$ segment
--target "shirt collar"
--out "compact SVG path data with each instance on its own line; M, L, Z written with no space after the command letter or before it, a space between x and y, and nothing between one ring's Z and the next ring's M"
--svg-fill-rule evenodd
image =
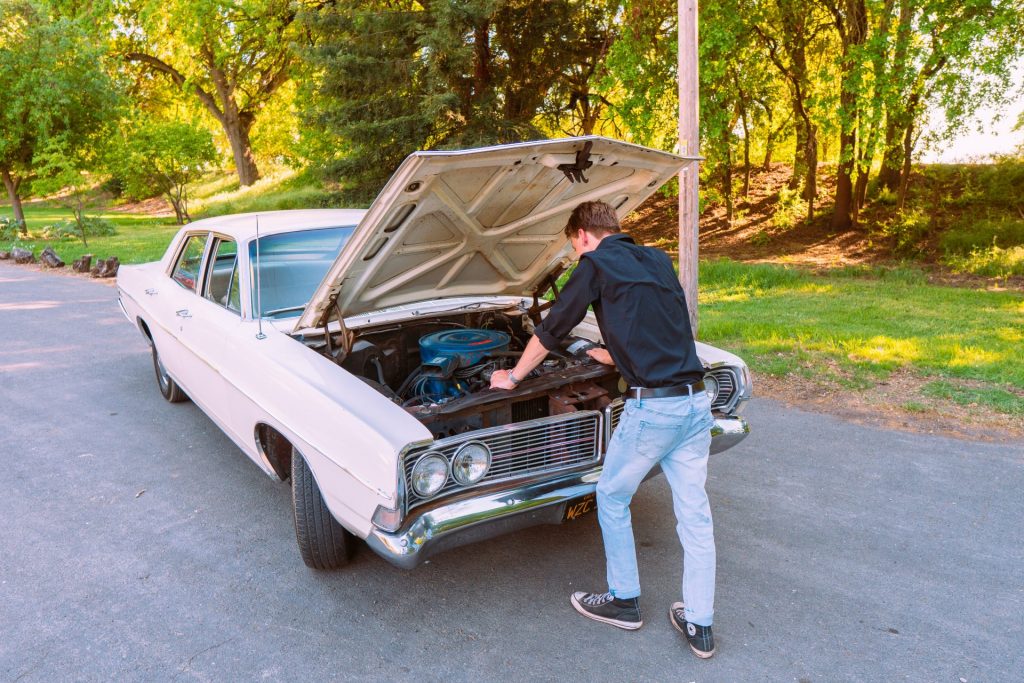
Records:
M606 245L606 244L610 246L612 242L624 241L635 245L635 241L628 234L622 233L614 233L602 239L597 248L600 249Z

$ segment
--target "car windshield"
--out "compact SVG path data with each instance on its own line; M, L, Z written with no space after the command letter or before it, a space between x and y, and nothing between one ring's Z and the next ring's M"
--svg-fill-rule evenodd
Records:
M251 272L253 310L263 317L291 317L301 313L338 254L353 232L356 226L344 226L306 230L267 236L259 238L259 279L255 272ZM249 243L250 263L254 271L257 260L256 239ZM257 293L256 282L261 285Z

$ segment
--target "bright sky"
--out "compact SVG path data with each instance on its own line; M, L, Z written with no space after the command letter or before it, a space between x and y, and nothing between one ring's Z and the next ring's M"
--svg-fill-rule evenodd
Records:
M1000 153L1009 153L1024 143L1024 130L1013 130L1024 110L1024 92L1019 92L1017 101L1001 112L991 108L983 108L977 112L976 122L972 123L967 131L957 138L945 149L925 151L921 156L920 160L926 163L947 163L971 161L988 161L989 155ZM1024 60L1016 66L1014 80L1018 87L1024 82ZM999 120L993 121L998 116Z

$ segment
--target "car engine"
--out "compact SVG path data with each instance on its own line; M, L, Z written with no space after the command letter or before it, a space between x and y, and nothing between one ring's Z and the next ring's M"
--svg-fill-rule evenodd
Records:
M570 337L512 391L490 390L490 377L495 370L514 368L533 330L532 321L522 309L508 312L478 312L428 320L418 320L358 329L347 351L338 343L306 343L326 355L426 424L437 439L472 430L583 410L601 410L625 390L615 368L594 362L585 352L596 344L588 339Z

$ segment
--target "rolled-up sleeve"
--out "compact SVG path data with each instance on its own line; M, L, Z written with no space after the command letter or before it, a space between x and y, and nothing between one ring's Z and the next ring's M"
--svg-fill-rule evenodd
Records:
M535 334L546 350L556 349L565 338L583 319L590 305L598 299L600 292L596 269L586 257L582 258L557 298L549 313L535 330Z

